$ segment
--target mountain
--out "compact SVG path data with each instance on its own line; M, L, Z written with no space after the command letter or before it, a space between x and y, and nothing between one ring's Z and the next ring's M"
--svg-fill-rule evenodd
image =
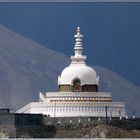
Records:
M126 106L126 112L130 115L132 116L133 112L134 111L136 115L140 116L140 111L139 107L140 103L139 104L140 96L140 88L136 86L135 85L111 70L100 66L93 66L97 72L98 76L99 74L100 80L99 78L100 83L99 88L100 91L108 91L112 93L112 97L113 101L120 101L125 102Z
M39 92L53 91L57 91L58 87L57 86L57 78L65 66L69 65L70 61L68 57L63 54L49 49L45 47L30 39L24 37L12 31L1 25L0 26L0 106L1 108L5 107L9 107L15 110L32 101L38 101ZM105 91L112 92L113 100L118 101L125 101L127 106L127 110L131 115L134 109L139 116L140 114L139 106L140 104L139 100L140 98L140 89L130 82L126 80L114 72L106 68L98 66L93 66L99 75L100 77L100 91Z
M15 108L15 109L23 106L31 101L36 101L38 100L39 92L42 91L50 91L57 90L57 76L66 65L69 61L67 57L64 55L60 53L54 51L42 46L35 42L29 39L23 37L7 29L1 25L0 28L0 84L0 106L3 107L10 107Z

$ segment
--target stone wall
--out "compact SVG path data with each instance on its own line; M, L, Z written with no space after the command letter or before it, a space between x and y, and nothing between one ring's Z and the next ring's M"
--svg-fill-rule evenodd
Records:
M56 128L52 125L46 125L43 120L43 116L40 114L23 114L7 113L3 113L5 114L0 114L0 138L24 138L22 137L31 138L43 138L54 137L56 132Z

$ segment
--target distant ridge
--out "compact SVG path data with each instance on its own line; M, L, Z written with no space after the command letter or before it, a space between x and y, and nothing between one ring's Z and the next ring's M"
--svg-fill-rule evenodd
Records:
M0 108L5 107L9 107L15 109L15 110L32 101L38 101L39 92L41 91L45 92L46 91L57 91L57 78L65 66L69 65L70 61L68 57L61 53L54 51L43 46L32 40L17 34L12 31L1 25L0 26ZM140 116L140 112L139 108L140 104L139 100L140 98L140 89L130 82L126 80L114 72L108 69L98 66L93 66L99 75L100 77L100 90L105 91L112 92L113 100L118 101L125 101L127 106L127 112L132 115L132 111L135 110L136 114Z
M112 93L113 100L116 101L121 101L125 102L126 106L126 113L127 113L132 116L134 110L137 116L138 114L140 117L140 111L139 107L140 103L140 88L139 88L129 81L125 79L116 73L112 71L109 69L99 66L93 66L96 70L100 77L100 81L99 90L102 91L108 91Z

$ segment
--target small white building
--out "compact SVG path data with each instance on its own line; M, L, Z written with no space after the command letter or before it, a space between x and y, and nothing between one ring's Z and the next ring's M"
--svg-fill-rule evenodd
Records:
M28 113L50 115L50 117L102 117L106 117L106 113L109 117L125 117L125 103L121 102L112 102L112 100L111 93L105 92L98 92L99 80L99 76L97 76L96 71L92 68L86 65L85 61L87 57L82 54L83 49L82 42L82 40L83 35L81 35L80 31L80 27L77 28L77 33L74 37L76 38L75 47L74 46L75 55L71 57L71 61L70 65L63 70L60 76L58 76L58 81L59 91L57 92L47 92L46 94L40 93L39 96L39 102L32 102L23 107L16 112L17 113Z

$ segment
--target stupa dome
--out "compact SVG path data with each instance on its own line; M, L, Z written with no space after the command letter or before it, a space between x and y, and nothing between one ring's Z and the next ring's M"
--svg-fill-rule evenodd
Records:
M98 78L95 70L92 68L88 66L85 65L87 64L71 64L71 65L65 68L62 72L58 80L59 81L58 84L61 85L73 85L73 81L76 79L79 79L81 83L81 85L98 85Z
M77 28L77 33L74 37L76 38L75 47L74 46L75 55L73 56L71 56L71 60L72 60L70 65L63 70L61 74L58 78L58 84L60 88L60 91L92 91L96 91L98 90L99 78L100 77L97 77L96 71L91 67L87 66L85 62L86 58L87 57L82 54L83 48L82 43L82 39L83 35L80 32L80 27ZM77 87L77 90L75 90L73 89Z

